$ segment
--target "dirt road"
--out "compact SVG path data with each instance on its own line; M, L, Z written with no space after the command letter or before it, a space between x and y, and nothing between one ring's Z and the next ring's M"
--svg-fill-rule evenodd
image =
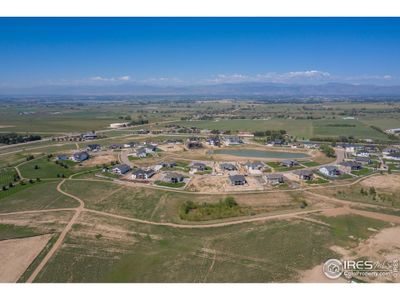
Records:
M65 181L64 178L57 186L57 191L61 193L78 201L80 205L75 209L75 213L65 228L64 228L59 237L53 246L28 279L27 282L32 283L43 268L61 246L67 234L75 223L84 208L84 202L79 198L73 195L67 193L62 190L61 187Z

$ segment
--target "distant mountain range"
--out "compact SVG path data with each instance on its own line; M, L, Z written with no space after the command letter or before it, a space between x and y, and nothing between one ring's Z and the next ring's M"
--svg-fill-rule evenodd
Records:
M318 85L266 83L229 83L209 85L171 86L143 85L132 83L127 83L116 85L76 85L72 86L62 85L39 86L26 88L12 88L0 87L0 95L101 95L200 95L221 96L225 95L248 96L400 96L400 86L357 85L353 84L335 83L327 83Z

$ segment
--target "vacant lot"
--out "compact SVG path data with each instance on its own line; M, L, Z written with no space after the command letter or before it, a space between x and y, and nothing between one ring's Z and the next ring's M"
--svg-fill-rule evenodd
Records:
M50 234L46 235L42 235L31 237L0 241L0 282L12 283L16 282L45 246L51 237L53 235Z
M302 271L310 269L330 258L340 256L329 248L336 243L353 246L353 240L346 235L352 235L357 242L372 236L373 232L361 228L372 226L377 229L387 226L368 219L356 218L353 223L346 220L325 219L332 227L313 222L300 220L265 222L261 222L210 229L176 229L140 224L84 213L60 250L37 278L37 282L292 282L300 280ZM166 269L169 272L159 272Z
M392 175L379 175L368 178L354 185L343 187L327 187L323 190L317 189L314 192L318 194L326 195L349 201L359 202L363 202L385 206L394 207L400 207L400 188L399 181L400 175L390 174Z
M29 210L37 210L55 208L72 208L78 206L77 201L60 193L55 189L59 181L53 181L51 182L46 182L36 183L32 185L28 183L26 188L20 191L0 199L0 212L4 213Z

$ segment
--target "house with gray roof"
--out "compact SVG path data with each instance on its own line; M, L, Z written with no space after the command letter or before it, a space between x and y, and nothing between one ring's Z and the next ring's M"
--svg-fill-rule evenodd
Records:
M132 173L132 179L137 179L146 180L152 177L155 173L155 171L151 169L147 170L144 170L139 168L139 169L134 170Z
M236 166L234 164L230 163L222 163L219 165L221 170L226 171L233 171L237 170Z
M319 169L319 172L327 176L331 177L335 177L340 175L341 174L339 168L338 168L335 166L324 166Z
M195 162L190 165L190 170L193 172L201 172L205 171L207 167L206 164L199 162Z
M171 183L176 183L183 182L184 180L184 176L181 174L174 172L168 172L164 177L163 181Z
M309 170L297 170L299 171L295 171L294 174L298 175L300 180L304 180L309 181L307 180L312 180L314 176L313 172Z
M81 151L81 152L74 153L71 157L71 160L77 162L81 162L88 159L89 158L89 154L85 151Z
M276 173L273 173L265 175L266 182L272 185L274 185L284 183L284 176L282 174Z
M293 167L299 165L299 164L300 163L295 160L284 160L280 162L280 165L286 167Z
M339 169L344 172L346 173L350 173L351 171L355 171L363 169L362 168L362 164L358 162L352 161L347 161L339 163Z
M243 185L247 183L245 176L241 175L231 175L229 176L229 180L231 184L232 185Z
M245 168L249 171L257 170L261 170L265 168L266 164L260 161L255 161L257 162L247 162L244 164Z
M121 165L117 165L112 168L112 171L114 174L121 175L125 174L131 170L131 167L126 164L119 164Z

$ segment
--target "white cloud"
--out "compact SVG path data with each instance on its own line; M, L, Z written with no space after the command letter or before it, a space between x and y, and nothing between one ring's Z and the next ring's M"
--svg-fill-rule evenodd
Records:
M319 78L330 77L331 75L330 73L316 70L311 70L307 71L300 71L290 72L283 75L287 75L290 78Z
M331 74L327 72L315 70L307 70L305 71L295 71L283 73L270 72L261 74L252 75L248 75L236 73L232 74L219 74L215 76L210 79L206 79L205 82L220 83L228 83L251 82L279 82L281 83L301 81L324 80L331 78Z
M110 77L94 76L89 78L89 80L94 81L110 82L127 81L131 80L131 77L127 75L123 76L117 77Z

